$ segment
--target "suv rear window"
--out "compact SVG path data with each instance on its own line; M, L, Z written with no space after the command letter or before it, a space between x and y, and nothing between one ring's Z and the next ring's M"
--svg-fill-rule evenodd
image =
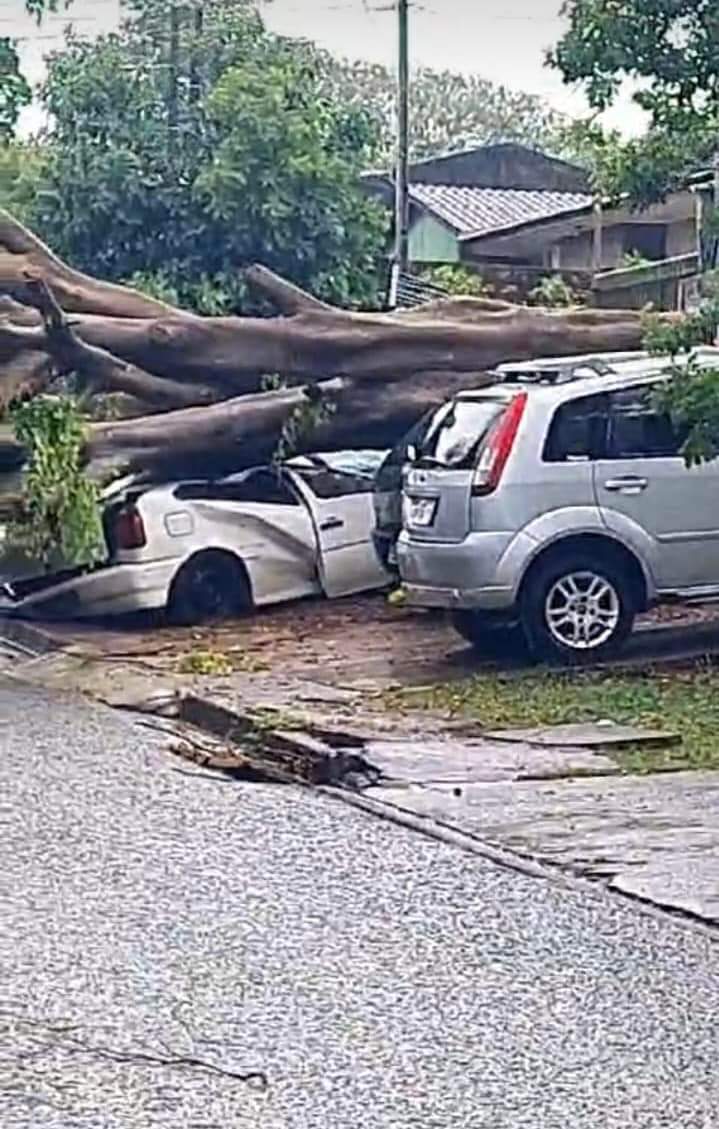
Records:
M422 445L420 453L420 462L424 459L448 468L457 469L469 469L475 465L479 448L491 427L507 407L509 401L502 399L480 398L455 400L447 408L436 416Z

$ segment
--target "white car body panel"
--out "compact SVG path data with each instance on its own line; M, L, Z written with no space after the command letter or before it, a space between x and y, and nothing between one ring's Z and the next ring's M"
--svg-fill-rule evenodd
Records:
M287 501L232 500L232 493L252 493L252 483L266 481L268 468L255 468L220 483L168 484L147 489L134 501L145 527L146 543L141 549L115 549L107 566L27 596L14 604L14 610L41 613L44 605L64 603L72 615L79 617L100 616L166 608L177 572L195 555L207 549L223 550L236 556L245 566L255 607L316 595L335 597L386 586L390 578L377 560L372 541L374 522L371 478L364 492L343 494L333 498L319 498L308 483L306 472L316 468L299 460L297 470L290 464L283 465L278 493L287 492ZM229 496L182 496L188 489L200 494L225 493ZM326 472L342 483L330 467Z

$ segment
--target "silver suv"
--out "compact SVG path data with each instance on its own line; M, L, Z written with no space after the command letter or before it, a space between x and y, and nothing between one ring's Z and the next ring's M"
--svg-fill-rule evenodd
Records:
M668 364L638 353L542 360L500 367L494 385L461 394L438 410L404 477L403 528L397 547L399 568L410 604L452 609L456 627L469 641L480 645L493 625L520 621L532 649L539 656L557 661L598 660L626 640L637 613L662 600L719 600L719 460L688 469L680 453L682 438L655 406L656 385L667 378ZM699 365L719 367L719 349L706 347L695 351Z

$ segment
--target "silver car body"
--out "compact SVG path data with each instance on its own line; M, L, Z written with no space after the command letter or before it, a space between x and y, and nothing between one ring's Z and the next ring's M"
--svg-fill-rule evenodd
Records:
M186 562L205 549L219 549L235 555L245 567L255 607L310 596L337 597L388 585L389 577L379 564L372 542L374 519L371 469L379 464L385 452L367 452L364 460L352 452L358 474L347 468L347 458L336 457L343 469L309 458L291 459L280 468L258 467L217 482L169 483L139 492L134 503L144 526L147 541L141 549L114 549L105 567L31 594L13 604L14 612L41 611L44 604L66 606L73 616L103 616L166 608L173 580Z
M667 378L667 362L641 354L619 354L590 358L563 358L566 372L544 383L540 371L553 365L550 361L504 366L496 385L459 395L447 408L470 425L473 412L483 427L483 411L508 405L517 395L526 395L525 406L511 452L496 490L480 497L471 490L476 466L450 467L420 460L406 471L402 534L398 546L399 567L409 601L421 606L508 612L515 607L524 578L535 560L547 549L561 540L586 536L610 539L630 551L643 573L647 605L669 597L719 598L719 460L688 468L679 453L619 457L604 450L597 459L583 453L557 460L547 456L547 440L561 409L571 417L572 404L592 405L588 398L609 397L608 403L622 403ZM719 366L719 349L708 347L695 351L698 364Z

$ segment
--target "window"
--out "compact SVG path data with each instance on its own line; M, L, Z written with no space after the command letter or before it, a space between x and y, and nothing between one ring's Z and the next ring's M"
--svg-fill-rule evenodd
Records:
M552 462L590 461L601 456L606 429L607 411L607 397L603 394L578 398L564 404L555 412L546 441L543 456L544 461Z
M508 406L508 400L488 398L458 399L439 412L432 423L420 451L420 459L452 469L467 469L473 466L479 449L490 428Z
M653 385L635 387L612 393L610 397L610 415L607 457L613 459L677 457L684 439L674 428L668 415L655 411L652 402Z
M296 471L319 499L330 499L354 494L369 493L373 487L373 480L366 476L342 472L320 467L314 468L295 468Z
M621 233L623 249L625 253L637 256L649 260L659 260L665 258L667 254L667 225L655 223L630 223L622 226Z
M215 482L202 482L181 484L175 491L175 497L179 499L198 499L217 501L290 505L299 505L298 499L281 474L268 469L262 469L241 477L225 479Z

